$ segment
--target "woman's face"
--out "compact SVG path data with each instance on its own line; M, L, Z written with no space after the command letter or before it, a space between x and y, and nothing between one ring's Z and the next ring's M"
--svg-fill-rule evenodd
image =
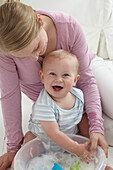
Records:
M33 61L37 61L39 56L41 56L45 54L47 48L48 38L46 33L44 29L43 28L42 26L40 29L40 31L35 39L32 40L30 44L23 49L16 52L14 52L10 53L16 57L21 58L26 58L28 57L32 59Z

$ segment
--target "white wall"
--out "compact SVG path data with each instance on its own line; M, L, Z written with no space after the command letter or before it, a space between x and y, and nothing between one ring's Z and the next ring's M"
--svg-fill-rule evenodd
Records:
M33 7L33 9L37 10L40 9L38 10L58 11L63 11L71 15L76 17L79 21L81 23L84 25L85 25L87 19L87 23L92 24L93 22L93 24L95 23L94 21L96 20L96 25L98 25L100 21L101 16L104 13L99 9L102 8L104 5L104 1L102 0L21 0L21 2L25 3ZM87 17L86 19L86 14L88 14ZM108 1L110 0L105 0ZM101 15L100 14L101 12ZM90 16L92 17L89 17Z
M83 21L81 20L85 21L81 18L84 18L84 13L86 13L85 11L87 8L87 4L89 3L84 3L84 6L83 4L83 0L21 0L21 2L25 3L33 7L33 9L38 10L54 11L62 11L71 15L75 17L81 22ZM92 1L92 2L95 0L86 0L88 1Z
M70 13L74 13L71 11L75 9L73 8L72 10L72 3L73 5L75 0L22 0L22 2L27 4L31 6L35 9L38 10L38 9L43 10L55 11L53 10L57 11L64 11ZM76 0L78 1L80 0Z

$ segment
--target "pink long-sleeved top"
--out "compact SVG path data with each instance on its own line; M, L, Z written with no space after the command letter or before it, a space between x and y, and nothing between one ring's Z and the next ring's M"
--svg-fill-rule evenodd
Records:
M7 150L13 152L17 151L20 147L22 142L23 135L22 130L22 124L21 101L21 91L23 91L29 98L35 102L40 92L43 87L43 85L40 78L39 71L41 67L40 63L42 62L41 56L38 61L34 62L29 58L23 59L17 58L14 56L5 56L0 53L0 81L1 99L3 116L7 139L8 139L7 144ZM85 110L88 115L90 126L90 133L95 132L104 133L103 125L102 112L101 107L100 98L96 83L95 78L92 73L90 66L91 59L96 55L92 54L88 54L88 47L81 27L77 21L72 17L60 12L51 12L37 11L37 13L49 16L53 21L56 27L57 33L57 49L63 49L68 51L76 55L79 61L80 65L80 78L77 84L77 87L83 90L85 101Z

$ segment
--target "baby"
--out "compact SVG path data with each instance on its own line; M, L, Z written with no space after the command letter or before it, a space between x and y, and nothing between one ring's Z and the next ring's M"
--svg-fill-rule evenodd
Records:
M41 80L44 85L44 89L40 93L39 97L33 107L33 109L29 123L29 129L31 132L33 138L37 136L41 141L50 141L51 138L51 143L50 147L54 150L58 151L58 145L65 150L73 153L80 157L86 161L91 161L94 156L90 153L87 149L90 143L90 141L84 144L80 144L74 141L68 137L68 134L76 134L78 131L78 125L81 120L83 115L84 101L83 94L80 89L74 88L79 78L78 69L79 71L79 63L75 55L63 50L57 50L50 53L44 58L42 68L40 71Z

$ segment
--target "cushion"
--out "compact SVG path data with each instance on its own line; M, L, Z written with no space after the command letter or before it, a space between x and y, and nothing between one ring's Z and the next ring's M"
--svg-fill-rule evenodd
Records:
M94 74L96 78L97 83L101 98L102 104L102 108L104 112L104 113L108 114L106 115L113 119L113 61L107 61L99 57L95 57L91 63L91 66Z

